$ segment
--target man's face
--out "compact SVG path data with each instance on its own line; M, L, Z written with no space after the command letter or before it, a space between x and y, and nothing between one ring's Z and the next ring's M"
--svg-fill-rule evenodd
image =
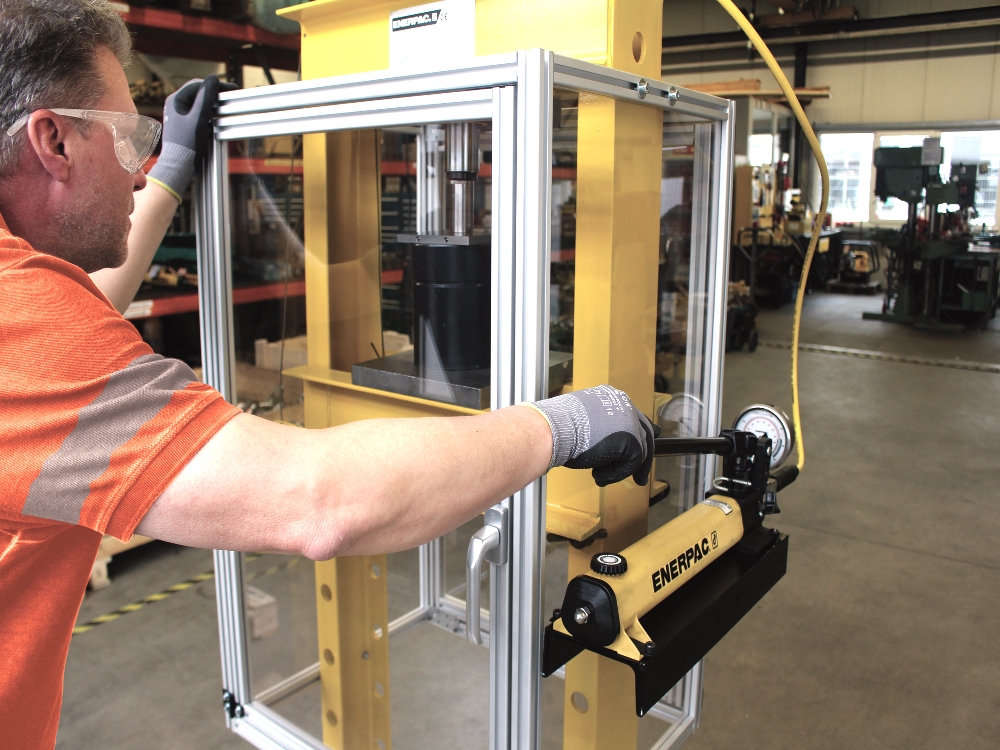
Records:
M130 215L134 207L133 191L144 188L146 181L144 173L133 175L123 169L116 156L111 127L104 123L73 121L74 130L69 137L75 138L77 159L74 165L71 190L53 218L59 231L58 247L46 248L49 252L77 265L89 273L105 268L118 268L127 258L127 241L131 226ZM114 55L105 47L97 51L97 66L106 88L105 94L91 109L118 112L136 112L123 69Z

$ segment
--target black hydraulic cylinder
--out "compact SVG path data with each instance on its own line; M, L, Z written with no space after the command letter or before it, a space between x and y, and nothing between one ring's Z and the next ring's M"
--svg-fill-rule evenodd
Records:
M450 371L483 369L490 367L491 274L490 245L437 246L415 245L413 249L414 356L416 365L421 368Z

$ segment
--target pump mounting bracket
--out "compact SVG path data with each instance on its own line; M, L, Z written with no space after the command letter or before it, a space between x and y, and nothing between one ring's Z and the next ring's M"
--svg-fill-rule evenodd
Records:
M758 526L734 547L640 619L642 625L655 645L636 661L609 649L592 646L547 626L544 635L543 676L548 677L585 649L626 664L631 667L635 675L636 714L643 716L742 619L785 574L787 566L788 536L771 529Z

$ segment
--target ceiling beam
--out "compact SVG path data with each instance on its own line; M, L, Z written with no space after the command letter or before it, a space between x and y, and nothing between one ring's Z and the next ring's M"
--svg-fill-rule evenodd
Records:
M1000 5L978 8L866 19L807 23L796 26L776 28L759 28L758 33L769 44L786 44L932 32L1000 25ZM746 47L747 41L742 30L663 37L663 55L709 50Z

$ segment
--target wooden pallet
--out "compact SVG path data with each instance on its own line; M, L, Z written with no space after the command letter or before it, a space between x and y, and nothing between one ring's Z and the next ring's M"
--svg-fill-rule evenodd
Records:
M111 536L105 535L102 540L96 560L93 566L90 582L91 589L96 590L102 589L110 585L110 580L107 567L113 556L119 553L145 544L154 540L140 535L134 535L128 542L123 542Z
M853 294L874 296L881 291L881 283L878 281L869 281L868 283L850 282L844 282L837 279L826 282L826 292Z

